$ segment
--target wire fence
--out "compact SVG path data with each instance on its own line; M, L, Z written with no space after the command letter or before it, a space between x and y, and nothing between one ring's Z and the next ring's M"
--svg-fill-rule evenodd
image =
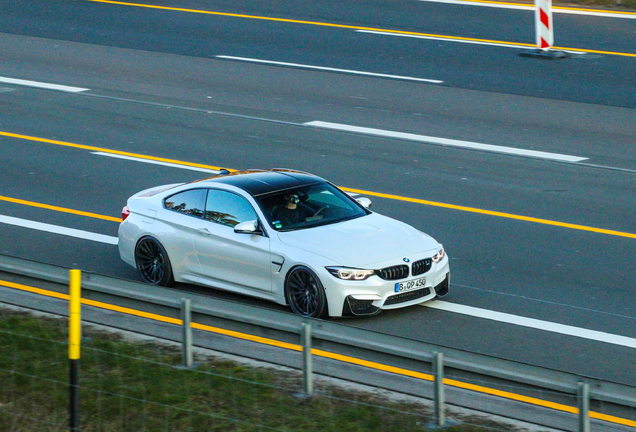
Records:
M302 374L297 371L250 366L218 357L196 355L193 368L183 368L180 348L156 342L128 340L118 334L84 326L83 331L79 377L80 413L80 430L85 431L318 431L420 431L433 429L433 414L429 404L405 399L393 399L382 393L353 389L317 380L312 397L307 397L303 392ZM64 431L69 429L69 373L67 319L38 317L25 313L0 309L0 432ZM523 429L482 417L449 415L449 427L435 430L454 431L517 431Z

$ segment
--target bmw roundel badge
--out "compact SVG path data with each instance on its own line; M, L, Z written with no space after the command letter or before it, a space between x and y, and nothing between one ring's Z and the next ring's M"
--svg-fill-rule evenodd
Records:
M405 258L404 256L403 261L407 263L410 262L410 259L406 257Z

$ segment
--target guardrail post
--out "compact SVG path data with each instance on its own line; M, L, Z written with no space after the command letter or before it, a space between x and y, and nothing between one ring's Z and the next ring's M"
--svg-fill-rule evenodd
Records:
M445 399L444 386L443 382L444 378L444 374L443 353L435 351L433 359L434 391L434 397L435 425L442 428L445 424L445 415L444 411Z
M313 370L311 350L312 340L311 324L307 323L302 323L301 338L301 343L303 347L303 390L305 395L310 396L313 392Z
M578 432L590 432L589 408L590 404L589 393L589 384L580 382L578 384L578 402L579 418L578 416L579 423Z
M192 340L191 321L191 303L190 299L182 298L181 301L181 318L183 323L182 332L183 330L182 347L182 363L183 367L190 368L193 366Z

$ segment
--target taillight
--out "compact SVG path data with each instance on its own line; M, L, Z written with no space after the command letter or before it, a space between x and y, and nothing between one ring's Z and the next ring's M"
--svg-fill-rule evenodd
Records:
M122 218L122 222L130 215L130 211L128 207L129 206L124 206L122 210L121 217Z

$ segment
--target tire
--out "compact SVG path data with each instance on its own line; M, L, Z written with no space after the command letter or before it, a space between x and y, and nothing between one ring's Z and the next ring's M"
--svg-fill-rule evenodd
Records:
M170 286L174 284L174 280L170 262L168 255L165 249L157 240L152 237L144 237L138 243L135 249L135 260L138 271L142 279L146 282L153 285Z
M304 266L299 266L292 269L286 278L285 287L285 293L286 299L293 312L299 315L308 317L319 318L325 317L328 313L328 306L324 288L316 274L311 270Z

